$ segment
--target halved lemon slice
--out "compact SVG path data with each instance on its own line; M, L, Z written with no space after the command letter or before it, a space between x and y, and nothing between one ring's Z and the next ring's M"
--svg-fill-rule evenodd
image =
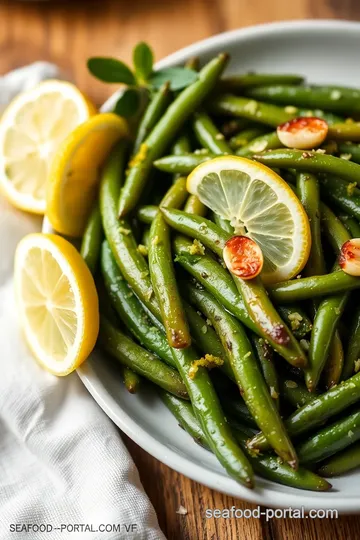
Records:
M46 185L50 163L60 144L69 133L95 113L96 109L82 93L73 85L67 82L56 80L50 80L41 83L34 88L21 94L12 101L2 116L0 123L0 187L7 198L14 206L33 213L44 214L46 205Z
M116 142L128 134L127 121L113 113L96 114L86 122L74 130L63 142L58 149L53 161L49 175L49 180L47 196L47 216L51 224L56 231L62 234L75 237L81 236L97 193L100 169L110 151Z
M270 283L289 279L297 275L307 263L311 245L311 237L308 219L302 205L294 193L284 180L266 166L241 157L223 156L206 162L198 166L188 177L187 188L190 193L198 196L205 205L222 217L231 222L235 229L235 234L250 236L260 247L264 257L264 264L261 276L265 282Z
M36 359L45 369L58 376L64 376L76 369L88 356L95 345L99 329L99 317L98 298L93 278L83 259L77 251L67 240L55 235L38 233L29 235L23 238L18 245L15 258L15 287L20 318L27 341Z

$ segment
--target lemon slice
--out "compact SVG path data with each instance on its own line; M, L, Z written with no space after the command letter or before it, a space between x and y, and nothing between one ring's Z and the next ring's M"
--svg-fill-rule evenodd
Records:
M55 235L38 233L29 235L23 238L18 245L15 258L15 286L20 319L27 341L36 359L45 369L58 376L66 375L78 367L88 356L94 347L99 329L99 314L97 293L92 276L83 259L77 251L67 240Z
M105 113L96 115L74 130L63 142L58 149L50 170L47 198L47 216L54 229L61 234L77 237L82 235L87 219L97 193L99 177L99 171L111 149L119 139L128 135L128 129L126 121L113 113Z
M286 182L266 166L241 157L223 156L206 162L198 166L188 177L187 188L190 193L198 196L204 204L234 226L236 234L250 236L260 247L264 257L264 264L261 276L265 282L272 283L292 278L302 270L307 261L311 245L311 237L308 219L301 203Z
M44 214L46 205L46 185L50 163L60 144L69 133L95 113L96 109L80 91L73 85L67 82L55 80L50 80L41 83L34 88L21 94L10 103L3 115L0 122L0 187L7 198L14 206L33 213Z

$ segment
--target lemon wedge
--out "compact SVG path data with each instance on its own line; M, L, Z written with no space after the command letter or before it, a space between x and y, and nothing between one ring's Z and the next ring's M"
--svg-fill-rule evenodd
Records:
M16 207L33 213L44 214L46 206L46 188L48 173L51 161L60 144L69 133L95 113L96 109L82 93L73 85L67 82L56 80L50 80L41 83L34 88L21 94L10 103L3 115L0 122L0 187L6 198Z
M113 146L120 139L128 135L128 127L126 121L122 118L112 113L96 114L74 130L60 145L55 156L50 170L47 197L47 209L46 214L53 228L59 233L73 237L77 237L82 235L86 222L97 194L100 169Z
M235 230L235 234L248 236L259 245L263 253L264 261L261 277L267 284L289 279L297 275L304 268L309 255L311 244L310 226L304 208L292 190L283 179L266 166L241 157L226 156L215 158L200 165L188 176L187 189L190 193L199 197L200 201L223 218L230 221Z
M26 339L36 359L48 371L58 376L67 375L79 366L88 356L95 345L99 329L99 317L98 298L93 278L82 257L68 241L56 235L38 233L25 236L18 245L15 258L15 285L19 314Z

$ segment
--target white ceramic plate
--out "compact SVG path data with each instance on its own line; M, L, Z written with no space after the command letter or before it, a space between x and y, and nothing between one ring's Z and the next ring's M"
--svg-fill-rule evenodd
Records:
M107 362L103 361L99 353L94 353L79 371L79 375L91 394L106 413L128 436L152 455L167 465L192 479L224 493L258 504L281 507L302 507L306 509L333 508L345 513L360 511L360 472L347 475L333 481L333 491L326 493L316 493L297 490L259 479L255 491L247 490L229 477L213 455L195 444L189 435L179 428L176 421L153 392L149 390L134 396L127 393ZM360 73L358 56L360 48L360 24L341 21L300 21L263 25L225 33L187 47L159 62L158 68L183 63L188 57L199 56L205 62L218 52L227 51L232 56L228 72L243 72L254 70L262 72L297 73L304 75L313 83L327 83L360 87ZM112 99L103 106L104 111L110 107Z

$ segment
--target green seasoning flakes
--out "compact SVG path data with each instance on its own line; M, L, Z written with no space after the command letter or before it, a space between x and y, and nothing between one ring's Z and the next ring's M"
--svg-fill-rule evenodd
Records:
M351 197L353 195L354 191L357 186L357 182L353 182L355 183L349 183L347 186L347 195Z
M141 244L139 244L137 248L138 252L142 255L146 257L147 255L148 257L148 249L145 245Z
M211 368L222 366L224 362L221 358L215 356L210 354L206 354L205 357L203 357L193 362L189 371L189 378L194 379L199 367L204 367L208 369L213 369Z
M293 331L297 330L300 326L300 324L303 319L303 317L297 312L293 312L288 315L288 318L290 322L291 328Z
M194 239L193 243L190 247L189 249L189 253L192 255L204 255L205 253L205 248L203 244L199 241L196 239Z

